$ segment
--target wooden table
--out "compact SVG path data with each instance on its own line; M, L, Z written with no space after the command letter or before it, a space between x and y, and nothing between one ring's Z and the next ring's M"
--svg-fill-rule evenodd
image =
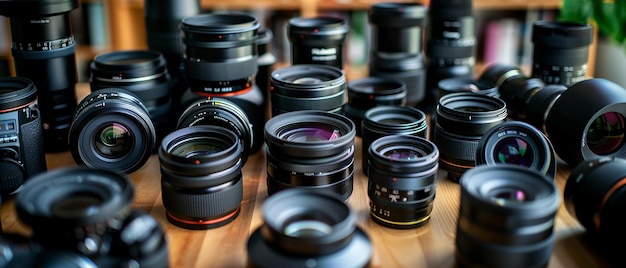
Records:
M266 161L264 149L251 155L243 169L244 183L244 192L240 215L232 222L219 228L208 230L189 230L176 227L167 221L161 197L159 161L157 155L152 155L144 166L130 175L135 187L134 207L149 213L160 222L166 233L169 245L170 267L246 267L247 258L246 243L251 233L262 224L261 206L267 197L266 178ZM357 137L355 141L356 152L354 184L354 191L348 202L357 216L358 225L368 234L374 247L373 257L371 261L371 267L456 267L454 255L456 226L459 202L459 185L445 178L445 171L439 170L436 196L430 222L420 228L405 230L399 230L383 227L370 220L367 191L367 177L362 173L361 159L361 139ZM555 225L556 239L549 267L588 267L609 266L609 263L584 240L585 229L566 211L562 201ZM5 201L0 209L1 220L4 231L16 232L29 235L31 231L21 223L14 212L14 201L10 199ZM49 170L76 165L69 152L51 153L46 155ZM561 193L570 170L563 162L559 164L556 182ZM79 99L86 95L85 84L79 88Z

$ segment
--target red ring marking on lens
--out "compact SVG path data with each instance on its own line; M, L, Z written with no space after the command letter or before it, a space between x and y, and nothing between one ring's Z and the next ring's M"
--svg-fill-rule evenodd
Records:
M620 180L620 181L613 185L605 195L602 200L596 214L594 216L594 221L595 227L598 232L600 231L601 223L600 221L601 215L603 208L608 200L612 195L613 193L623 186L626 185L626 177L625 177Z
M179 222L186 224L193 225L207 225L216 224L227 220L231 218L235 215L236 215L239 210L239 208L236 209L236 210L231 213L230 213L225 216L216 219L208 220L187 220L178 218L173 215L169 212L167 212L168 217L169 216L176 221Z

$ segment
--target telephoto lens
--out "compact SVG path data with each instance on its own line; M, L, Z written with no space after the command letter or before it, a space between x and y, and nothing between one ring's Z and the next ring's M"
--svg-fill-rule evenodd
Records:
M178 129L164 138L158 151L161 170L162 199L168 221L179 227L197 230L215 228L229 223L237 217L243 196L243 181L241 169L243 165L241 158L243 143L233 131L223 127L206 125L198 125Z
M241 156L244 165L251 151L256 151L264 144L263 136L258 137L254 135L255 131L252 129L259 126L253 126L245 113L239 106L225 98L218 98L210 97L207 99L201 99L190 105L180 116L177 125L177 129L198 125L206 125L219 126L230 130L237 134L238 138L243 142L242 157Z
M362 170L367 176L368 158L368 152L370 144L375 140L384 136L396 134L409 135L426 138L428 131L428 125L426 121L426 115L420 110L414 107L381 105L368 109L361 124L362 148Z
M79 104L74 116L69 135L72 156L79 165L83 165L93 168L100 168L125 173L131 173L143 166L153 151L156 144L156 132L147 109L135 95L128 91L117 88L106 88L91 92Z
M25 183L22 191L17 194L15 202L16 211L20 220L32 229L32 241L47 251L57 250L61 252L75 253L88 258L96 264L92 267L121 267L132 263L138 267L167 267L169 258L167 242L163 231L156 220L144 212L131 209L134 192L132 183L126 175L102 169L93 169L85 167L68 167L40 174ZM66 267L67 263L56 263L57 266ZM67 261L67 259L59 259L56 261Z
M525 77L517 67L497 64L488 67L482 75L483 79L489 79L496 81L502 98L506 103L515 117L529 123L542 131L551 140L558 157L573 167L584 160L606 156L611 157L626 157L626 90L620 86L606 79L596 78L587 79L567 87L563 85L546 85L539 79Z
M345 19L339 17L325 16L320 16L316 17L299 17L291 18L288 22L287 29L288 33L287 37L291 44L291 57L292 65L305 64L311 64L328 65L343 70L344 53L343 52L344 41L350 29L348 24Z
M416 3L376 3L371 6L369 19L371 27L372 40L371 57L369 68L369 76L390 78L399 80L405 83L407 89L406 106L417 106L425 97L425 89L426 77L422 47L424 21L427 15L427 9L424 5Z
M572 170L566 182L564 190L564 200L568 213L575 217L585 229L590 240L596 245L623 264L623 247L619 246L626 238L626 233L623 227L626 222L623 212L626 204L625 200L626 196L624 185L626 181L626 159L611 157L601 157L583 161Z
M272 113L272 117L286 112L304 110L319 110L341 114L343 105L347 102L346 91L346 77L342 70L332 66L313 64L303 64L284 67L273 71L270 83Z
M370 215L374 221L384 226L401 229L419 227L429 222L435 196L439 153L435 144L422 137L418 137L406 135L389 135L378 139L371 143L368 152L369 156L368 181L368 196L370 200Z
M254 128L256 137L263 137L263 126L266 120L266 99L264 94L254 82L254 78L258 70L258 60L257 43L259 39L257 32L260 26L257 20L248 14L231 12L233 13L213 13L201 14L183 18L181 22L181 33L185 46L184 60L186 77L190 88L181 99L181 107L187 107L200 98L213 97L227 98L243 109L252 124L259 127Z
M436 101L438 82L444 79L457 77L470 78L474 77L474 71L476 48L476 23L473 14L472 0L434 0L430 2L429 10L428 27L426 33L426 45L425 52L427 60L426 97L426 103L436 107Z
M471 78L460 77L458 78L448 78L440 80L438 84L437 102L441 96L451 93L462 92L469 92L486 95L494 97L499 98L500 96L498 89L494 83L490 83L486 81L478 80Z
M79 7L79 0L5 0L0 2L0 15L10 17L11 39L12 45L11 52L13 57L16 76L27 78L33 81L37 88L37 93L40 100L39 104L45 149L48 152L66 151L69 147L67 139L73 113L76 108L76 102L75 85L77 81L77 71L75 55L76 43L72 32L69 12Z
M562 84L568 86L586 79L587 66L589 51L589 46L592 42L593 38L593 30L590 25L571 22L559 21L537 21L533 23L532 34L532 41L534 45L531 77L536 77L548 84Z
M402 81L390 78L374 77L366 77L349 82L347 86L348 94L348 101L343 107L343 114L353 121L356 127L356 135L361 137L361 123L365 116L366 111L376 106L386 105L393 106L402 106L406 104L406 85Z
M267 168L267 186L269 195L290 188L301 188L324 192L333 192L340 195L342 199L347 200L353 192L355 126L353 122L345 116L324 111L309 110L288 112L271 118L265 125L265 133Z
M495 126L491 129L484 133L479 143L475 161L476 166L481 165L512 164L536 170L540 173L552 179L556 176L557 165L556 155L551 143L543 133L531 125L520 121L509 121Z
M432 140L438 147L440 151L440 167L448 172L447 178L458 183L460 176L467 170L475 167L475 161L479 143L483 135L490 129L505 122L507 118L507 111L505 102L498 98L489 96L466 92L452 93L442 96L436 109L435 127Z
M247 242L248 262L249 266L256 267L367 267L373 254L373 248L367 234L356 225L356 215L342 199L335 194L318 192L301 189L290 189L271 196L263 203L262 210L263 224L252 233Z
M46 164L45 153L43 149L44 143L38 102L37 89L31 80L23 77L0 77L0 192L1 196L16 191L27 179L47 170Z
M129 91L136 95L148 109L150 117L158 132L158 140L173 129L171 114L173 113L172 109L172 100L171 96L172 82L167 68L166 61L161 52L154 50L127 50L125 51L116 51L99 54L95 57L90 66L91 70L90 84L92 92L104 88L121 88Z
M168 72L171 74L172 86L171 94L173 101L173 107L177 114L180 112L177 106L181 97L187 86L183 62L184 46L180 32L180 23L183 18L198 15L201 11L200 0L144 0L144 17L147 41L147 45L150 50L160 51L166 59Z
M462 267L546 267L550 259L555 238L554 229L555 217L560 204L560 196L557 188L549 178L535 170L511 164L480 166L469 170L463 174L460 183L460 205L456 235L456 261Z
M260 26L256 19L249 15L241 13L222 13L220 14L201 14L183 18L180 26L182 38L185 45L184 63L186 76L190 87L193 92L204 96L218 95L219 96L241 94L253 89L253 78L257 71L257 51L256 47L257 31Z

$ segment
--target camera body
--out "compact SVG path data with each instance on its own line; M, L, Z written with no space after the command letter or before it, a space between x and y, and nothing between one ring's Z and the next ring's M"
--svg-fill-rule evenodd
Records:
M8 91L0 94L0 168L2 172L0 176L0 193L5 194L13 192L20 187L27 178L46 170L45 154L43 150L43 141L40 115L36 92L36 88L30 80L23 78L1 78L0 83L0 89Z

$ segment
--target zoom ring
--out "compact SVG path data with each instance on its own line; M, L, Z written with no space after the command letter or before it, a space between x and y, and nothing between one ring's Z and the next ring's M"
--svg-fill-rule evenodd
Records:
M215 187L219 189L209 194L204 189L196 190L196 194L193 189L177 189L167 182L163 180L162 185L163 189L170 188L175 188L172 190L162 190L163 203L166 207L167 211L175 216L184 215L179 217L183 219L200 220L219 218L229 214L238 208L243 197L243 182L240 175L236 181L220 185Z

